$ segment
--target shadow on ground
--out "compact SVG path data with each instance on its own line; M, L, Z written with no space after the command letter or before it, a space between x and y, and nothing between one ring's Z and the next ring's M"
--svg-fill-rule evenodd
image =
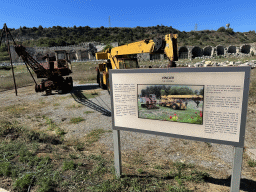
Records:
M99 88L99 85L97 84L89 84L85 85L75 85L72 90L71 93L76 91L83 90L90 90Z
M240 190L251 192L256 192L256 181L255 181L248 179L243 178L240 182ZM221 179L210 177L203 178L206 183L211 183L217 185L231 187L231 176L226 179ZM138 178L142 179L153 178L157 178L156 176L152 175L139 176L137 175L123 175L120 177ZM160 178L166 180L173 179L175 178L173 176L169 176L165 177L162 177Z
M73 89L71 93L71 94L75 101L92 109L101 113L106 116L111 116L111 111L106 109L103 107L99 105L88 99L85 96L82 92L81 90L83 89L77 90ZM102 102L104 102L103 99Z
M41 96L46 96L55 95L60 95L58 94L65 95L70 93L72 94L74 92L82 90L93 90L99 88L99 85L97 84L90 84L86 85L75 85L70 92L57 93L59 92L55 90L54 90L51 94L47 95L44 91Z
M249 179L243 178L242 180L241 178L240 185L240 190L251 192L256 192L256 181L251 180ZM221 179L210 177L205 180L206 182L218 185L227 186L231 186L231 175L229 178L225 179Z

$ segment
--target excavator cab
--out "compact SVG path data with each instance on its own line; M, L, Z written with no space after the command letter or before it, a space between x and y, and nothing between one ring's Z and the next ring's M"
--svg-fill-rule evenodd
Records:
M61 60L59 59L67 60L66 53L67 52L63 50L61 51L55 51L56 55L56 60Z
M55 51L55 55L57 63L57 68L61 69L66 68L71 72L72 68L71 63L69 59L69 54L64 50L57 50L59 51Z
M133 59L129 58L120 58L118 59L119 63L119 69L125 69L138 68L139 66L138 67L138 62L136 58Z

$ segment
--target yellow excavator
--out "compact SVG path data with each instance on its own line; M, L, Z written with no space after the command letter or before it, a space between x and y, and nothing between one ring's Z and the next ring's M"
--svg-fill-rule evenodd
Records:
M168 67L176 67L175 61L179 60L178 59L177 43L177 39L178 35L176 34L167 34L164 39L160 38L148 39L116 47L111 49L107 49L103 52L96 53L96 60L102 59L108 61L99 65L96 70L97 72L97 82L101 88L106 89L110 92L109 77L109 69L124 69L139 68L137 58L133 56L142 53L165 53L168 59L169 59L169 63Z

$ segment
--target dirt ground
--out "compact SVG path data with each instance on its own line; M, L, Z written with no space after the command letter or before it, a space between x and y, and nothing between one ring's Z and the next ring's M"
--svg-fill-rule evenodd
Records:
M53 120L51 121L67 133L65 135L65 140L79 140L83 141L87 134L92 130L102 128L111 131L112 125L110 102L110 98L107 92L98 88L97 84L93 84L81 85L75 84L73 92L68 94L54 94L46 97L43 93L35 93L34 86L25 87L18 89L18 96L15 96L14 90L0 92L0 119L8 119L13 121L17 121L27 128L40 131L45 131L49 134L54 134L54 131L49 130L49 123L47 123L47 118ZM136 137L136 133L126 133L122 135L124 145L130 142L134 139L133 143L134 147L123 148L123 164L129 164L129 154L136 149L148 159L153 161L158 158L164 161L166 157L182 161L186 161L186 157L193 156L187 159L195 163L198 163L197 159L201 160L200 166L213 167L211 171L211 180L207 184L206 191L229 191L229 184L232 160L228 159L225 163L226 151L220 152L222 148L218 151L219 145L215 145L199 142L180 140L182 139L172 139L169 145L161 144L162 138L158 137L150 136L149 141L145 139L146 144L143 145L144 140ZM256 100L250 97L248 105L247 123L245 141L245 148L256 148ZM241 191L248 191L246 186L251 185L256 185L256 167L249 167L247 163L250 158L244 153L243 167L241 185ZM105 151L113 151L112 135L110 132L98 142L105 146ZM73 118L79 118L84 120L78 123L72 123ZM81 93L89 95L88 97L84 97ZM89 96L96 97L88 100ZM175 149L169 147L171 145L175 146ZM252 75L256 75L254 70ZM223 157L219 157L222 153Z

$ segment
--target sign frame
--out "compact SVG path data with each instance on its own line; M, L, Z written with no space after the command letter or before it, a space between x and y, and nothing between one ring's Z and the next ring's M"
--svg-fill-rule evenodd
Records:
M250 71L250 67L210 67L206 68L181 68L151 69L120 69L110 70L110 85L112 85L112 75L118 73L126 73L124 74L131 73L169 73L167 74L176 73L180 73L180 72L184 73L188 72L192 73L201 72L245 72L245 76L244 83L243 92L242 109L241 116L240 133L239 142L236 142L221 140L212 139L196 137L182 135L178 135L169 133L160 132L145 130L135 129L127 127L121 127L115 126L115 122L114 115L112 115L113 130L120 130L138 132L157 135L173 137L177 138L193 140L205 142L222 144L227 145L231 145L237 147L243 147L244 145L245 129L246 123L247 107L248 103L249 89ZM112 114L114 114L113 92L112 87L114 86L110 86L111 88L111 104Z

